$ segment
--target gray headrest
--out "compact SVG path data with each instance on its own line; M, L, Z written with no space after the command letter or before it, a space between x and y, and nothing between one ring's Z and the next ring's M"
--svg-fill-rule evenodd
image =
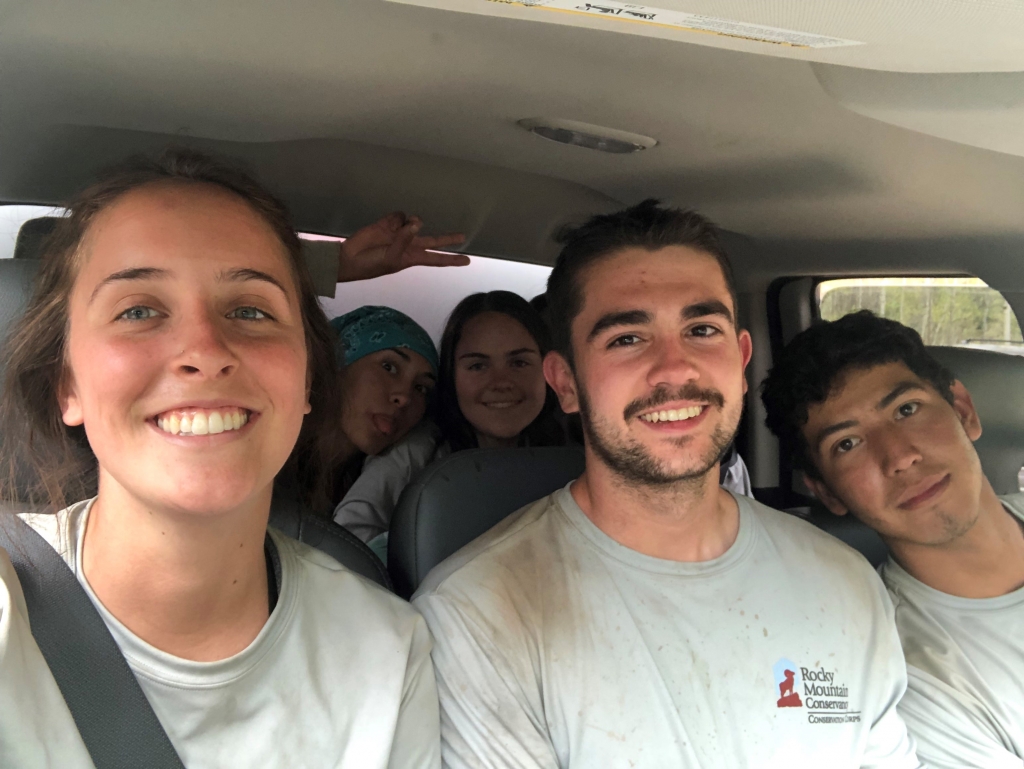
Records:
M53 231L60 220L60 217L47 216L28 220L23 223L18 232L13 256L17 259L39 259L42 255L42 248L46 240Z
M14 323L20 316L32 292L33 282L40 265L39 260L9 258L0 260L0 344L6 341ZM5 366L5 359L0 359L0 382Z
M458 452L429 466L404 490L392 519L389 538L388 566L396 592L403 597L409 598L434 566L520 508L557 490L583 473L584 453L580 446L512 449L481 449Z
M929 347L929 351L940 363L951 371L969 390L981 421L983 433L975 445L987 477L998 495L1019 492L1018 474L1024 464L1024 358L999 352L951 347Z

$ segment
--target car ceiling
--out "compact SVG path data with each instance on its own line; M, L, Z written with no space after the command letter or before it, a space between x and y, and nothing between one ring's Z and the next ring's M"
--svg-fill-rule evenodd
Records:
M478 0L302 0L259 4L240 0L0 1L0 200L59 203L102 167L132 152L184 142L243 158L289 202L300 229L345 234L392 208L416 211L436 230L464 229L471 252L549 264L556 252L550 234L565 222L651 196L702 210L728 230L744 281L790 271L877 271L910 264L918 271L968 271L1010 291L1024 291L1016 264L1024 237L1024 4L1011 0L717 0L652 0L657 7L850 39L863 45L806 49ZM562 118L655 137L659 145L634 155L613 155L546 141L519 128L517 120L538 117Z

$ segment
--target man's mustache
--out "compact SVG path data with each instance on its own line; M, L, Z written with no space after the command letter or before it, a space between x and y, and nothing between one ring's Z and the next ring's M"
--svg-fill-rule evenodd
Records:
M688 400L708 403L720 409L724 408L724 398L718 390L701 388L693 383L689 383L672 392L667 388L657 388L647 397L635 400L628 405L624 411L624 417L627 421L642 412L675 400Z

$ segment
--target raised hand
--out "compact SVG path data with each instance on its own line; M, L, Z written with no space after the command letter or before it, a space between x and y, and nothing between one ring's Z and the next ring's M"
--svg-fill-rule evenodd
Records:
M345 282L368 279L398 272L412 266L433 266L440 267L469 265L470 260L466 255L438 253L434 250L459 245L466 239L460 234L450 234L437 236L418 236L423 223L417 216L406 217L405 213L395 212L359 230L342 243L339 259L338 282Z

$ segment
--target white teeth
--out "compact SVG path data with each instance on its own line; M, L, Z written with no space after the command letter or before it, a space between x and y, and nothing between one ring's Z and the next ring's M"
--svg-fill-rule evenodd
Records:
M700 406L692 406L687 408L679 409L663 410L642 415L641 419L650 423L682 421L698 416L704 408Z
M216 411L197 411L183 414L175 412L157 417L155 421L160 429L171 434L190 436L213 435L232 430L238 430L248 422L248 412L233 408L222 412Z

